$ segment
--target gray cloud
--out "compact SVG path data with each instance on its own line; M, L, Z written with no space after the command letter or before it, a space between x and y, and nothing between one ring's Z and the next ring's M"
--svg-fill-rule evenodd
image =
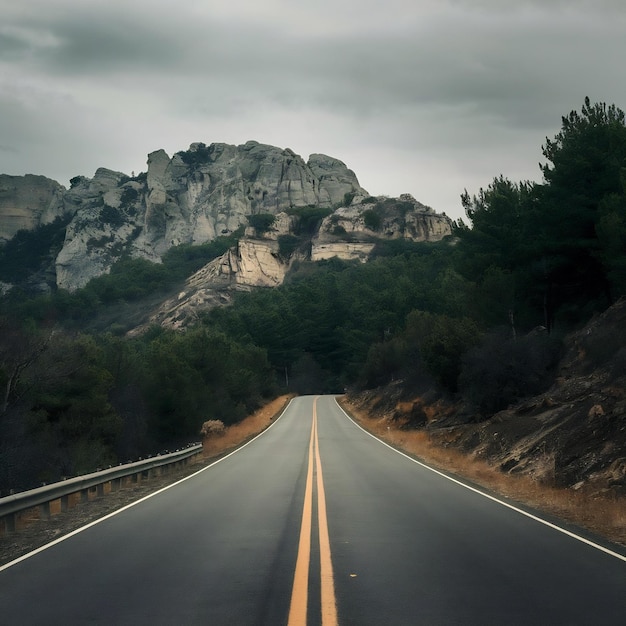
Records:
M626 9L622 2L607 0L424 0L415 4L400 0L319 0L315 3L281 0L216 0L210 3L194 0L176 6L162 0L109 1L105 4L83 0L26 0L22 3L0 0L0 134L4 145L17 147L19 154L0 150L0 171L37 171L66 180L77 173L91 174L99 164L127 171L144 167L146 153L161 146L173 152L196 140L238 143L250 139L291 147L299 153L326 152L347 162L370 192L396 194L407 191L440 210L459 213L458 197L463 188L476 189L501 173L516 179L539 176L540 145L560 128L560 116L580 107L585 96L625 106L626 97L621 60L626 56Z

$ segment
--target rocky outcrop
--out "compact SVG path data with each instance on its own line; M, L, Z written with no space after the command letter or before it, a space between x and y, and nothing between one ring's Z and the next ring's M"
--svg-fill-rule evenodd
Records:
M230 303L235 292L240 291L247 291L254 287L276 287L282 283L292 264L300 256L296 254L285 260L280 255L278 242L274 239L246 239L241 240L237 246L205 266L191 276L185 283L184 289L174 298L167 299L150 315L147 323L134 330L130 335L139 334L148 326L155 324L174 329L180 329L196 321L201 313L217 306L222 306Z
M131 182L122 185L128 178L122 173L100 167L92 179L78 177L72 180L72 188L64 194L64 199L74 212L74 217L67 227L64 245L56 258L56 276L57 286L72 291L83 286L93 278L108 272L112 264L125 252L129 251L129 243L138 230L135 207L128 202L129 192L135 199L139 197L138 184ZM152 260L160 260L157 255L151 254Z
M362 202L354 202L348 207L341 207L330 213L308 237L302 235L302 216L280 211L266 228L261 230L252 226L248 227L238 245L219 258L211 262L188 279L184 289L174 298L164 303L151 315L149 323L178 329L195 321L200 313L215 306L230 302L233 292L258 287L276 287L282 283L294 262L305 260L318 261L336 257L344 260L366 262L370 257L377 243L386 239L406 239L412 241L436 241L451 234L451 221L446 217L421 204L407 194L398 199L365 197ZM280 245L286 240L291 244L287 250Z
M149 154L147 173L131 178L110 170L99 169L93 180L77 178L68 194L68 202L76 209L76 216L67 231L66 242L57 261L58 286L71 291L84 285L92 278L106 272L123 253L157 262L170 247L185 243L200 244L230 233L248 225L248 217L257 214L277 214L300 207L310 206L331 208L349 198L363 198L368 194L361 188L355 175L341 161L322 155L312 155L308 163L289 149L281 149L252 141L240 146L198 143L170 158L162 149Z
M71 211L72 207L66 204L64 200L65 188L55 181L48 178L29 174L25 176L18 176L0 175L0 242L9 240L20 230L31 230L40 225L49 223Z
M80 176L73 178L69 190L44 177L0 177L0 237L10 238L18 228L32 228L65 213L73 216L66 229L65 240L55 262L57 287L73 291L108 271L123 255L159 262L168 249L181 244L202 244L222 235L239 234L239 246L189 279L186 290L169 308L176 311L223 300L224 289L244 289L281 284L294 259L322 260L334 257L365 262L380 239L405 239L413 241L436 241L451 233L451 221L407 195L398 198L370 197L343 162L323 154L312 154L307 162L292 151L250 141L240 146L196 143L171 157L162 149L148 155L147 172L131 177L108 168L99 168L92 179ZM169 318L170 313L159 312L158 317Z
M378 240L402 239L415 242L438 241L452 234L452 221L444 214L439 214L416 200L409 194L403 194L399 198L377 197L368 197L359 202L352 202L348 207L340 207L323 221L317 234L312 243L311 259L317 261L335 256L345 260L367 261Z
M372 243L334 242L322 243L318 242L312 247L311 256L311 261L319 261L337 258L347 261L357 260L364 263L368 260L376 244Z

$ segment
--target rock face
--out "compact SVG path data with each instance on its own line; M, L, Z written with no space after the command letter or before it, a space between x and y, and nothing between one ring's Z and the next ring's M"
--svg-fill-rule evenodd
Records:
M324 220L312 245L311 259L315 261L329 258L336 256L345 260L358 260L366 262L375 245L376 240L403 239L416 242L427 241L438 241L451 234L451 220L444 215L435 213L432 209L418 202L409 194L403 194L398 199L382 197L368 197L347 207L340 207Z
M282 283L293 262L302 256L294 254L287 261L280 257L278 241L270 239L261 240L245 238L239 241L238 245L220 257L209 263L187 279L184 288L176 297L165 301L150 316L146 324L129 334L140 334L147 326L158 325L173 329L180 329L196 321L201 313L214 307L229 304L236 291L247 291L254 287L276 287Z
M42 224L48 224L73 209L64 202L65 188L55 181L42 176L31 175L19 176L0 175L0 243L10 239L20 230L30 230Z
M41 176L0 177L0 240L10 238L20 228L32 228L66 213L73 216L66 230L64 245L56 257L56 285L71 292L87 284L91 279L109 272L112 265L124 255L159 262L170 247L182 244L200 244L238 232L239 245L192 276L180 296L155 313L155 319L176 327L185 318L193 317L195 308L225 301L227 290L281 285L294 260L321 260L334 257L365 262L380 239L405 239L413 241L436 241L451 233L451 221L407 195L398 198L370 197L344 162L321 154L312 154L307 162L291 151L250 141L241 146L197 143L171 157L161 149L148 155L147 172L132 176L100 167L92 179L80 176L72 179L70 190Z
M332 211L310 237L302 235L302 218L282 212L275 216L272 224L261 232L250 226L236 247L207 265L187 280L185 288L177 297L164 303L151 315L149 323L178 329L194 321L201 311L229 302L233 292L258 287L273 287L281 285L294 262L304 260L318 261L337 257L343 260L366 262L380 240L401 239L413 241L437 241L451 234L451 220L416 201L412 196L405 194L398 199L365 197L362 201ZM293 244L286 249L284 241Z
M106 272L123 253L158 261L170 247L185 243L200 244L231 233L248 224L248 216L259 214L276 214L293 208L311 206L331 208L344 201L347 193L352 197L364 197L368 194L361 188L355 175L341 161L322 155L312 155L308 163L290 150L264 145L252 141L240 146L221 144L193 144L188 151L176 153L171 159L162 149L148 155L148 173L132 178L100 168L93 179L76 179L68 194L77 209L75 218L68 229L65 245L57 261L57 285L70 291L85 285L92 278Z

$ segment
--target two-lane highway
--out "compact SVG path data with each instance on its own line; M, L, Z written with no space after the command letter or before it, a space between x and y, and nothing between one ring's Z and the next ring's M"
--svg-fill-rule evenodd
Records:
M372 438L347 418L331 396L296 398L272 427L241 450L180 483L15 564L0 569L0 624L148 624L275 625L318 624L393 625L480 624L618 624L626 622L626 560L583 542L433 472Z

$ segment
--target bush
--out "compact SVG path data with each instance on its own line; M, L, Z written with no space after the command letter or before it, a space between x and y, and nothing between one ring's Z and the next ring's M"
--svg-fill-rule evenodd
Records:
M213 419L205 421L202 425L200 433L204 438L209 437L221 435L225 433L225 427L224 423L220 420Z
M507 328L489 334L463 357L462 371L459 382L460 389L464 396L472 402L485 417L499 411L524 398L539 394L546 390L553 381L555 369L560 355L561 341L546 333L535 333L515 340Z
M363 217L365 225L367 228L373 231L379 231L382 225L382 219L379 213L373 209L369 209L363 212Z
M301 243L301 239L293 235L282 235L278 237L279 251L280 256L285 260L289 258L295 251Z
M123 207L127 207L133 204L137 200L139 193L135 188L131 187L126 187L123 191L120 198L120 202Z
M313 235L323 219L332 213L332 209L313 206L307 206L303 207L293 207L287 211L288 214L299 218L296 235Z
M345 207L349 207L352 203L353 200L355 196L355 192L348 192L344 194L343 201L343 206Z
M276 218L274 215L266 213L261 213L259 214L251 215L247 216L248 222L257 232L260 235L268 231L274 223Z
M194 150L183 151L178 153L181 157L184 163L192 167L196 167L202 164L210 162L212 152L211 147L207 147L204 143L198 143Z
M109 224L112 226L120 226L124 223L124 219L121 213L116 209L108 205L104 205L100 212L100 220L102 223Z

